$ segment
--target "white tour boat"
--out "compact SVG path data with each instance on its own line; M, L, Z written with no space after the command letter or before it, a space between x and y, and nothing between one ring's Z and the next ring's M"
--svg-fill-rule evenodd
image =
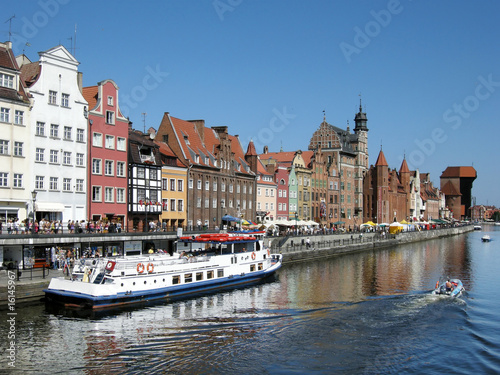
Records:
M176 252L172 254L151 254L147 255L110 258L88 258L78 260L73 270L71 278L53 278L45 292L46 301L58 303L68 307L97 309L157 300L169 300L196 294L241 286L260 281L274 274L282 266L282 254L271 254L269 249L264 247L263 241L255 236L223 233L182 237L178 239Z

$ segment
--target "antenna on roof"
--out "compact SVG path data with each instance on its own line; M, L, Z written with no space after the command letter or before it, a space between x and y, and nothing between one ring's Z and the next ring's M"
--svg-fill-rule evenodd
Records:
M147 113L142 113L143 119L143 127L144 127L143 132L145 135L146 131L146 125L145 125Z
M324 116L323 121L326 122L326 114L325 110L323 110L323 114Z
M15 18L15 15L14 15L8 19L5 23L9 22L9 40L8 40L10 43L12 34L11 29L12 23L12 19Z
M74 39L73 52L73 56L76 57L76 40L77 28L77 24L75 24Z

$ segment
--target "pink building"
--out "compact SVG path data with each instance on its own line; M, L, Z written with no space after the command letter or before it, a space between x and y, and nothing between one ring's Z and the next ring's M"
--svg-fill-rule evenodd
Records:
M118 87L113 80L104 80L93 86L83 88L83 94L89 105L88 117L89 127L88 175L88 219L108 221L122 224L127 223L127 151L129 128L129 120L120 112L118 100Z
M275 171L275 180L277 184L278 193L277 194L277 207L276 218L279 220L288 220L289 216L289 206L288 202L289 196L288 182L289 178L288 168L284 166L278 165Z

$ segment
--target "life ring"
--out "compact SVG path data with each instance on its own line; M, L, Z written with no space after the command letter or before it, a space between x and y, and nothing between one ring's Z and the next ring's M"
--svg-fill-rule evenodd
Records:
M436 284L435 288L436 290L439 286L439 281L437 281Z
M137 272L141 274L142 273L144 272L145 268L143 263L138 263L137 266Z
M154 271L154 267L153 263L148 263L147 268L148 273L152 273Z
M267 253L270 258L271 254L270 256L270 250L268 249L267 248Z
M256 259L256 255L255 252L252 252L251 256L252 260L255 260Z

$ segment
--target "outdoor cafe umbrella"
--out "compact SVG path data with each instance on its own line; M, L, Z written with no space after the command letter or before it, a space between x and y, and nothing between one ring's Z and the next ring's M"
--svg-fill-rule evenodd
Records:
M241 220L230 215L224 215L222 218L223 221L234 222L238 222Z

